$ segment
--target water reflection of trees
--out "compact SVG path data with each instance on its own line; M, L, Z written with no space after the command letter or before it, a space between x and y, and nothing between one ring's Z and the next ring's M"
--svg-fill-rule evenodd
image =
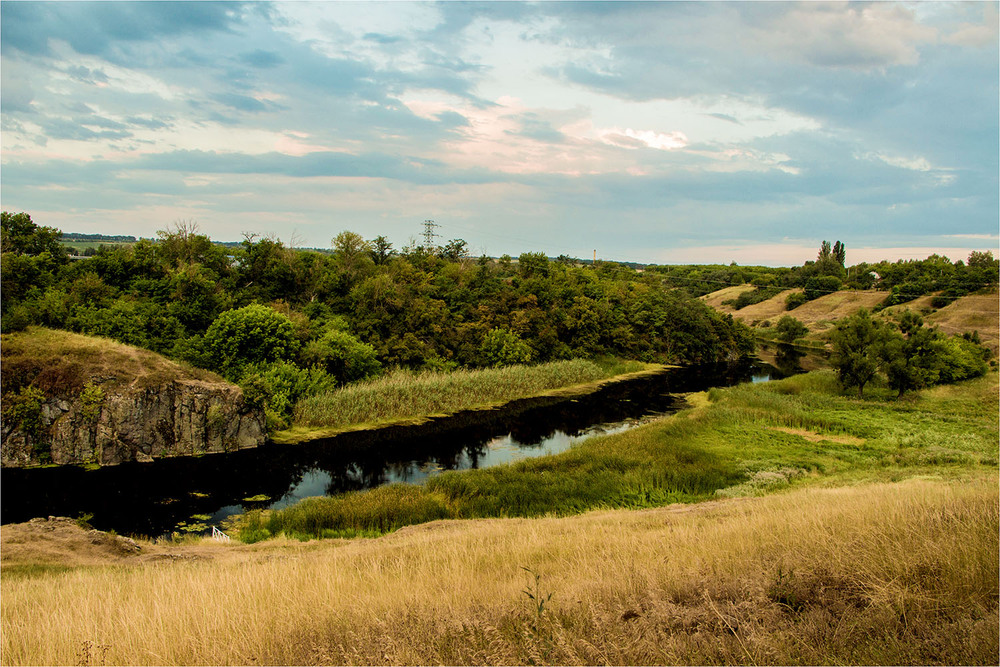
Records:
M788 344L778 344L775 355L774 365L785 374L789 375L802 372L801 361L805 355L805 353Z

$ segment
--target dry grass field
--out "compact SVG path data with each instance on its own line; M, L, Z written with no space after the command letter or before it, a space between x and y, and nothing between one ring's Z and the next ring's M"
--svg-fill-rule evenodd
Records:
M743 293L755 289L753 285L749 284L735 286L730 286L702 296L698 298L709 306L721 312L728 313L734 312L729 306L725 306L721 303L727 300L734 299Z
M4 527L1 660L13 664L997 664L998 495L995 473L962 480L915 479L901 483L800 489L778 495L636 511L606 511L565 518L446 521L407 528L374 540L292 542L281 539L255 545L142 546L148 554L68 564L59 572L18 571L7 547L20 529ZM86 532L62 536L64 553L88 543Z
M726 288L700 298L707 303L721 312L728 313L747 324L769 320L773 323L786 314L790 314L810 328L814 333L825 330L836 320L851 314L861 307L870 309L885 299L887 293L875 291L841 291L826 295L802 305L792 311L785 311L785 301L790 294L802 290L792 289L786 290L768 300L737 310L722 305L722 301L734 298L744 291L752 289L750 285Z
M973 295L962 297L925 317L926 323L939 327L944 333L950 334L963 333L969 331L978 331L984 344L991 348L996 355L1000 349L1000 298L996 292L991 294Z
M789 289L781 292L776 296L756 304L749 305L737 311L730 308L724 312L732 313L734 317L748 324L770 320L775 321L786 313L785 301L790 294L801 291L797 289Z
M791 311L785 311L785 300L789 294L800 290L787 290L772 298L736 311L729 306L722 305L722 301L734 298L753 286L746 285L723 289L700 298L709 305L723 313L728 313L747 324L769 321L773 324L786 314L791 315L807 326L812 334L819 334L829 330L838 319L851 315L861 308L871 309L886 299L887 293L878 291L839 291L808 302ZM931 305L932 296L923 296L906 303L884 309L880 316L893 316L910 309L924 316L927 324L939 327L941 331L949 335L978 331L982 340L995 354L1000 352L1000 298L996 293L972 295L961 297L945 307L935 310Z

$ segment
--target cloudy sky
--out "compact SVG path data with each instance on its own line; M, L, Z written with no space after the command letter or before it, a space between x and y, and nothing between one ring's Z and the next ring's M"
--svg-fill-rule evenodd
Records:
M821 239L844 241L850 263L942 252L957 260L973 249L997 249L999 217L998 3L663 3L159 2L2 2L2 175L0 183L3 210L28 212L36 222L70 231L151 235L180 221L193 221L216 240L240 240L244 232L273 235L298 245L324 247L341 230L388 237L398 248L419 237L424 219L436 220L442 239L464 238L476 255L530 251L656 263L721 262L795 265L814 257Z

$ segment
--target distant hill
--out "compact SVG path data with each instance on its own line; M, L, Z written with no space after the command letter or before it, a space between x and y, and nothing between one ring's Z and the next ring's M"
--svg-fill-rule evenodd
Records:
M888 292L871 290L840 290L808 302L790 311L785 311L785 301L788 295L799 290L795 289L786 290L768 300L736 310L721 301L732 299L754 287L749 284L722 289L700 297L703 302L722 313L728 314L750 326L772 326L784 315L791 315L808 327L813 336L831 330L837 320L851 315L861 308L872 310L888 296ZM949 335L978 332L984 344L996 353L1000 351L1000 302L997 292L987 294L976 294L959 297L947 306L937 309L932 306L934 295L925 295L911 301L884 309L879 312L880 317L894 316L911 309L923 316L927 325L936 326Z
M135 236L127 235L84 234L82 233L67 233L63 232L61 238L61 242L97 242L120 243L134 243L138 240Z

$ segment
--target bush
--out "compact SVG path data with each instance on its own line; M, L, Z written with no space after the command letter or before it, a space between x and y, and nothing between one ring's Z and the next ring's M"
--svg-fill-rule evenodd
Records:
M927 289L924 285L918 283L906 282L892 287L889 294L881 304L882 307L888 307L908 302L926 293Z
M734 299L723 301L723 305L730 305L736 310L768 300L779 294L785 288L778 286L770 287L758 287L755 289L744 292Z
M344 384L377 375L382 369L375 350L371 345L364 343L345 331L333 330L327 332L319 339L308 344L301 355L304 365L322 368L339 382Z
M242 376L244 366L293 359L298 349L299 344L291 321L267 306L252 304L242 308L225 311L211 324L204 337L203 346L213 370L217 370L229 379L234 380Z
M264 408L268 430L281 430L289 427L294 406L300 399L333 389L336 385L336 378L319 367L305 369L286 361L279 361L268 364L245 365L239 383L244 393L244 400L253 407Z
M789 315L785 315L778 322L776 328L776 332L779 339L787 343L791 343L795 340L809 333L808 328L797 319Z
M956 336L940 340L938 344L939 366L939 375L941 383L951 383L984 375L988 369L988 365L985 360L988 350L972 341Z
M486 334L480 348L480 353L486 366L497 367L529 363L531 359L531 348L517 334L505 329L495 328Z
M23 431L33 436L37 434L41 426L41 408L46 396L41 390L33 386L23 386L18 393L4 401L9 404L3 409L3 417L10 424L16 427L20 427Z
M104 390L91 382L87 382L84 386L80 394L80 398L82 405L81 414L83 418L94 423L99 418L102 408L105 395Z
M785 303L786 311L793 310L807 302L808 300L803 292L796 292L789 295L786 299Z
M819 276L810 278L806 281L804 289L804 295L806 299L810 301L825 295L838 291L842 285L842 281L835 276Z

